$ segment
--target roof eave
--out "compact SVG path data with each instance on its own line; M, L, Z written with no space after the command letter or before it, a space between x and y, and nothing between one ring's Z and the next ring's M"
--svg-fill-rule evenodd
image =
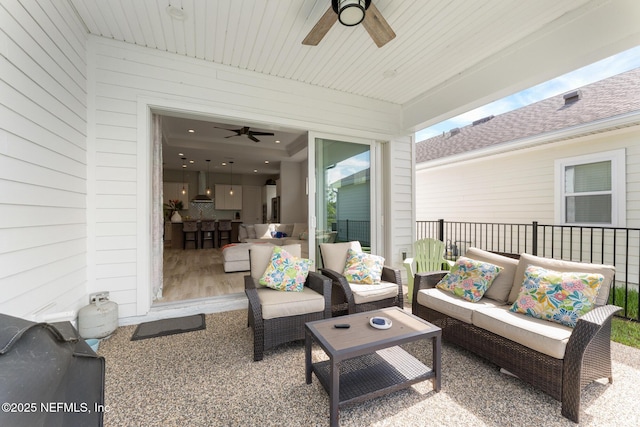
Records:
M621 128L640 125L640 110L619 115L565 128L561 130L553 131L511 141L504 142L487 147L462 153L423 162L416 164L416 170L420 170L479 158L522 149L550 143L558 142L592 134L605 132Z

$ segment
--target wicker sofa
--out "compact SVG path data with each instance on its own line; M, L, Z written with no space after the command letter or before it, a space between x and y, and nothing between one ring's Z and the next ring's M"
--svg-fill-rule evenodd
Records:
M412 308L414 314L442 328L443 339L456 344L479 355L515 376L548 394L561 402L561 414L574 422L579 422L581 390L594 380L605 378L612 382L610 343L611 318L621 308L607 304L610 287L614 279L615 270L613 266L562 261L525 254L507 256L472 248L464 255L469 258L490 263L505 268L499 274L480 300L474 303L437 288L436 284L449 272L444 271L415 274ZM604 279L597 295L594 308L578 318L575 328L509 311L511 304L516 300L525 277L525 270L531 265L561 272L586 272L603 274Z

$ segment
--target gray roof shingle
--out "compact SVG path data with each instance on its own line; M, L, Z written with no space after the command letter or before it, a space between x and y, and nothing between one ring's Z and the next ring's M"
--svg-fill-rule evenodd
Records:
M575 126L640 110L640 67L585 86L579 89L581 99L565 106L564 93L506 113L498 115L478 125L470 125L460 128L458 133L450 132L416 143L416 164L484 148L499 144L531 137Z

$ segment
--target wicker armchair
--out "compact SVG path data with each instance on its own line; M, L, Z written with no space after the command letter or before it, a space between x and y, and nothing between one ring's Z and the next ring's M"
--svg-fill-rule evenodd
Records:
M285 343L305 339L305 322L326 318L331 316L331 280L315 272L309 272L303 292L285 292L271 289L260 285L258 281L266 269L271 257L274 246L269 244L256 244L249 249L250 267L250 275L245 276L245 293L248 299L248 326L253 327L254 337L254 361L262 360L264 351ZM295 256L300 257L301 248L299 244L281 246L288 252Z
M393 306L403 307L403 292L401 275L399 270L384 266L382 272L381 283L376 285L364 285L350 284L342 274L347 258L347 253L350 248L357 251L362 251L360 243L356 241L337 243L320 243L320 250L323 266L319 271L325 276L330 278L332 282L332 315L336 316L373 310Z

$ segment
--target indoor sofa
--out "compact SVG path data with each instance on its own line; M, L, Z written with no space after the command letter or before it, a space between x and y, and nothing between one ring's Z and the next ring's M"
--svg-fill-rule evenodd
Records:
M605 378L612 382L610 339L612 317L621 308L607 304L610 289L614 279L615 270L613 266L562 261L525 254L507 256L470 248L463 259L478 261L503 268L478 301L472 302L457 295L447 286L462 276L453 274L445 278L447 271L421 273L415 274L412 307L414 314L442 328L443 339L456 344L485 358L502 369L550 395L561 402L561 414L574 422L579 422L581 390L594 380ZM547 320L546 315L532 314L529 304L533 300L529 295L545 295L543 291L550 289L548 278L561 276L562 287L571 290L571 278L602 278L597 293L591 295L594 305L578 317L573 327ZM570 298L577 298L583 294L571 294ZM595 292L596 286L590 283L591 292ZM565 293L558 293L557 298L565 298Z
M302 251L302 257L308 257L307 223L301 223L283 224L277 223L271 223L267 224L240 224L238 239L241 243L269 243L281 246L281 245L300 244ZM248 254L246 259L248 260Z

